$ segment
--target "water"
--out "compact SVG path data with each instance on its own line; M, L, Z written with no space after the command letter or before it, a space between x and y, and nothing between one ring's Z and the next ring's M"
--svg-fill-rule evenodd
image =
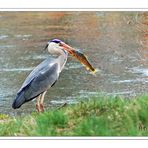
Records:
M29 113L35 110L35 101L29 102L25 104L18 110L13 110L11 107L12 102L16 94L26 77L31 71L36 66L47 57L51 56L45 51L43 49L49 39L58 38L64 41L73 47L83 49L83 51L88 57L93 66L99 69L99 70L96 76L91 75L80 63L70 56L68 61L56 85L48 91L45 100L45 107L47 108L67 102L68 103L76 103L83 99L83 100L89 96L97 95L98 93L110 95L120 95L130 97L146 93L148 89L148 65L147 67L148 59L148 12L0 12L0 90L0 113L6 113L12 115L16 115Z

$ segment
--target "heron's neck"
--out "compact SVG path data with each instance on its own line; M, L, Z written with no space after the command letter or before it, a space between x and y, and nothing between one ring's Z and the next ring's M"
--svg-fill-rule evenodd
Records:
M61 55L57 58L58 65L60 66L59 69L60 73L62 71L65 65L67 60L68 54L67 52L63 51L62 53L61 51Z

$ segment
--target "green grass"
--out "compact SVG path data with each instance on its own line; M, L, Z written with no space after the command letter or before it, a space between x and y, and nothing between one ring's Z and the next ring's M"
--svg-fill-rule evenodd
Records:
M0 115L0 136L148 136L148 96L144 95L146 96L136 97L138 98L127 99L119 97L110 97L100 96L87 99L84 101L74 105L67 105L66 107L59 109L52 109L40 114L36 113L31 113L33 114L20 117L9 117L6 115Z

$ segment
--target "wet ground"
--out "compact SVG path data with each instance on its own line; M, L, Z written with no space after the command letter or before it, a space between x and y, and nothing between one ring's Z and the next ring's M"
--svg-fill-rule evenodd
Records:
M91 75L80 63L70 56L68 61L56 85L48 91L45 100L45 107L48 108L65 102L70 103L75 103L89 96L95 95L99 93L104 93L108 95L119 95L129 97L147 93L148 87L148 12L0 12L0 90L0 113L5 113L13 115L29 113L35 110L35 101L29 102L25 104L18 110L13 110L11 107L12 102L17 92L25 79L34 67L50 55L45 51L43 49L49 39L58 38L76 48L81 49L88 57L93 66L99 69L99 70L96 76Z

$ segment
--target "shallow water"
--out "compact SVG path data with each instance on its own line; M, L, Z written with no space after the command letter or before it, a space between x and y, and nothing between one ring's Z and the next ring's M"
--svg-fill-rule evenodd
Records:
M30 113L30 112L35 111L35 101L29 102L25 104L18 110L13 110L11 107L12 102L17 92L25 79L32 69L47 57L51 56L45 51L43 49L49 39L58 38L64 41L75 48L81 49L88 57L91 63L99 70L96 76L91 75L80 63L70 56L68 61L56 85L48 91L45 100L45 107L47 108L67 102L68 103L76 103L83 99L83 100L89 96L97 95L99 93L104 93L110 95L119 95L129 97L147 93L148 87L148 27L148 12L0 12L0 90L0 112L14 115Z

